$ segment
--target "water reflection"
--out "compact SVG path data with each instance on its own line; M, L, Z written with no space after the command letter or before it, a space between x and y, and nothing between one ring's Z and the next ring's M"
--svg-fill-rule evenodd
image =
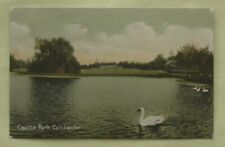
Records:
M28 77L14 76L11 85L11 110L10 115L11 122L10 133L15 137L49 137L82 138L172 138L210 138L212 134L213 112L213 92L209 93L197 93L189 86L182 85L175 79L167 79L128 77L84 77L77 79L34 78ZM146 107L146 116L151 115L164 115L167 119L163 124L153 127L145 127L140 130L138 127L139 114L135 111L140 107ZM79 130L65 131L61 130L55 131L51 130L43 131L19 131L14 128L18 124L28 125L32 124L53 125L80 126ZM17 84L23 82L23 85Z
M77 79L65 79L47 78L43 78L33 77L31 78L30 79L31 85L29 98L30 100L26 102L27 112L25 117L26 121L27 122L23 121L23 125L32 125L39 126L37 125L48 126L54 126L52 125L61 126L70 126L75 125L73 124L80 125L74 120L79 120L76 118L75 109L77 108L71 105L72 101L72 100L68 92L71 86L71 84L76 84ZM31 135L37 137L45 137L49 136L48 133L51 133L51 130L46 130L44 134L43 131L33 131ZM58 131L54 131L54 136L60 136L60 134L64 136L63 132ZM20 118L16 118L18 119L13 119L18 121L21 122Z
M176 120L175 119L177 126L177 134L182 134L184 139L185 138L211 138L213 133L213 90L211 87L209 93L196 92L196 91L192 89L188 86L184 86L180 85L178 91L176 95L177 103L177 112L178 116Z
M32 114L39 116L39 121L43 121L47 118L49 118L49 119L57 122L61 120L55 120L54 116L58 116L62 114L67 115L69 114L64 112L69 112L70 108L68 106L69 100L70 100L67 94L67 87L72 83L71 79L66 79L60 80L56 79L38 78L32 78L31 83L32 81L32 85L30 95L31 103L29 108L30 108Z

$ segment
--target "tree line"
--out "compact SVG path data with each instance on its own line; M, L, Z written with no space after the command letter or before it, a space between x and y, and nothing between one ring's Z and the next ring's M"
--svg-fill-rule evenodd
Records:
M209 50L208 46L204 47L198 47L193 44L187 44L178 49L176 54L171 53L167 58L165 57L161 54L157 55L156 58L151 61L146 63L134 62L125 61L117 62L96 62L92 64L86 65L82 65L81 67L86 69L91 68L96 68L107 65L116 65L125 68L133 68L147 70L166 70L169 72L182 71L186 70L187 71L198 71L202 73L203 74L213 74L213 55L212 51Z
M50 73L54 72L61 73L79 73L80 71L80 64L77 60L75 56L73 55L74 49L72 45L66 40L62 38L54 38L50 39L36 39L35 42L35 46L34 48L35 52L33 57L31 61L27 61L27 62L20 60L16 60L13 54L10 55L10 71L14 70L13 69L25 67L27 68L28 72L43 73Z
M58 72L67 73L79 73L81 68L87 69L92 68L98 68L102 66L111 65L118 66L124 68L132 68L146 70L165 70L169 72L181 72L183 71L187 72L196 71L204 76L207 75L213 76L213 53L209 50L208 46L204 47L198 47L193 44L186 44L177 50L176 54L171 53L167 58L160 54L156 56L156 58L151 61L146 63L134 62L123 61L119 62L97 62L90 64L80 65L76 58L73 54L74 50L73 46L66 40L62 38L53 38L51 39L36 39L34 48L35 52L33 57L31 61L26 61L15 59L14 55L10 53L10 71L19 68L26 68L29 72L44 73Z
M91 68L98 68L102 66L109 65L114 65L119 66L125 68L132 68L146 70L164 70L170 73L180 73L184 74L189 78L195 78L202 81L208 82L212 82L213 80L213 52L209 50L209 46L203 47L198 47L195 45L190 43L184 45L180 48L177 50L176 54L170 53L170 54L167 58L165 57L161 54L157 55L156 58L151 61L146 63L134 62L123 61L121 62L110 62L106 63L102 62L97 62L92 64L86 65L82 65L82 68L88 69Z
M125 68L131 68L147 70L151 69L156 70L162 69L163 71L166 62L167 62L166 58L164 58L162 54L159 54L154 60L148 63L132 62L127 61L113 62L96 62L92 64L84 65L80 66L85 69L96 68L103 67L101 66L114 65L119 66Z
M28 62L21 59L16 59L14 55L15 54L10 53L10 71L14 71L12 70L22 68L27 68L27 67L29 63Z

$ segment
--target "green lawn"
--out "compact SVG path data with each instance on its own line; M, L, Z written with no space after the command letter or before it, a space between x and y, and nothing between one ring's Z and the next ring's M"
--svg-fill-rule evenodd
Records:
M14 70L15 73L22 74L27 74L35 76L143 76L160 77L168 77L172 75L166 72L167 71L159 70L147 70L133 69L129 69L118 67L113 67L111 68L99 68L85 69L81 69L81 71L79 74L73 73L31 73L27 72L24 70Z
M81 75L100 75L104 76L105 75L122 76L164 76L168 75L168 73L162 70L147 70L133 69L129 69L117 67L115 68L98 68L86 69L82 69L81 71Z
M31 73L26 71L28 70L24 69L17 69L10 73L15 74L24 74L29 75L33 77L37 77L56 78L78 78L82 76L131 76L150 77L171 77L184 78L189 81L200 82L205 82L200 80L202 78L196 75L189 75L189 77L185 77L188 76L184 73L170 73L163 70L148 70L134 69L130 69L119 67L108 67L106 68L97 68L85 69L81 69L81 72L79 73Z

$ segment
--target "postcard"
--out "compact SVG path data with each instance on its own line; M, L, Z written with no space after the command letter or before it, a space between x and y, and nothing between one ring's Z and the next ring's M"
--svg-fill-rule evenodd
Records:
M213 135L213 91L214 21L212 9L200 9L132 8L12 8L10 12L10 104L10 136L14 138L80 138L135 139L211 139Z

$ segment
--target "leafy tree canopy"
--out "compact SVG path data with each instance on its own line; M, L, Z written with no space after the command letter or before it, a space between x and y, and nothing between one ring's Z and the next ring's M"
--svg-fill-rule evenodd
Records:
M36 39L35 46L35 54L29 68L29 71L34 72L79 72L80 70L80 65L79 63L73 55L74 49L72 45L66 40L62 38L54 38L50 40L46 39Z
M201 48L196 47L194 44L187 44L178 50L178 51L175 57L176 61L176 64L180 67L188 69L199 69L203 74L207 74L208 73L213 74L213 53L210 51L209 50L208 46Z

